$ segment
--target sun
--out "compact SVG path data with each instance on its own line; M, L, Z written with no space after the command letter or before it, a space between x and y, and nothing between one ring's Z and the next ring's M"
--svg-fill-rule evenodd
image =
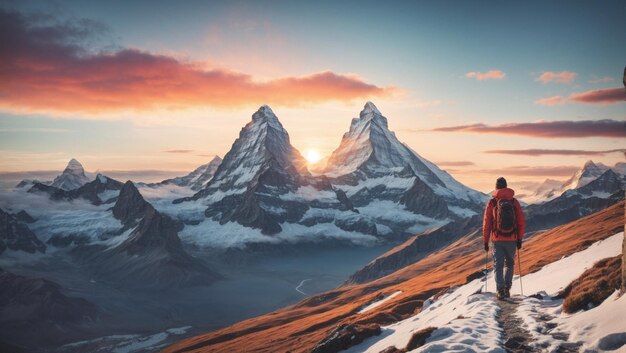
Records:
M321 156L319 152L316 150L310 149L306 151L305 158L308 162L310 164L314 164L320 161L321 160Z

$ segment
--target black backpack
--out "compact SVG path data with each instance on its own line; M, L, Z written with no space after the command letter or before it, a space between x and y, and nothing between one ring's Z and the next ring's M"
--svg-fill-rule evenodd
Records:
M516 209L514 201L514 198L508 199L498 199L492 198L493 212L493 222L495 231L504 236L510 236L516 232Z

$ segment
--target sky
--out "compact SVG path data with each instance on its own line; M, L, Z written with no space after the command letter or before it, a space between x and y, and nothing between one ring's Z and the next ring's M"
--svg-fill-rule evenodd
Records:
M609 165L625 161L626 111L623 77L625 64L626 3L622 1L527 1L394 1L390 2L202 1L0 1L0 172L63 170L70 158L78 158L88 171L163 171L183 174L219 155L223 157L258 106L269 104L291 136L291 143L307 156L312 150L325 157L331 154L367 100L373 102L386 117L399 139L464 183L483 192L491 191L496 177L505 175L512 185L533 185L547 178L565 180L589 159Z

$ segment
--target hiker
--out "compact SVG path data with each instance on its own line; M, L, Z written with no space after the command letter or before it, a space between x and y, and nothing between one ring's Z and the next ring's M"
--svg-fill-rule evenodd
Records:
M493 258L498 299L509 298L514 270L514 264L516 249L521 249L525 228L525 218L519 202L513 197L515 193L512 189L508 188L506 179L501 177L496 180L496 189L492 194L493 198L488 201L485 209L483 223L483 240L485 252L489 251L489 240L491 239L493 246ZM503 274L503 266L507 267Z

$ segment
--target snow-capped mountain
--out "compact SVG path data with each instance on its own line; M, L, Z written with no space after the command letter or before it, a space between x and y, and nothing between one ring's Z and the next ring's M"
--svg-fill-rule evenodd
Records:
M399 141L393 132L389 130L387 120L372 102L367 102L358 118L353 119L349 130L343 137L340 145L331 155L326 168L326 175L332 178L333 185L345 191L356 206L368 205L373 199L389 200L403 204L408 210L435 218L458 217L466 217L480 212L487 197L483 194L462 184L431 162L422 157L405 144Z
M583 186L573 189L567 190L558 196L546 202L528 205L525 209L527 224L527 231L532 231L550 228L582 217L606 208L611 205L624 199L624 182L623 178L611 169L607 169L603 174Z
M271 170L278 173L285 173L285 176L296 181L300 176L309 174L306 168L306 162L298 150L290 144L289 135L269 106L265 105L252 115L252 120L244 127L216 171L213 177L202 191L193 198L199 198L220 191L228 195L244 193L250 184L256 182L261 175Z
M553 200L569 190L580 189L603 175L606 171L611 170L620 178L626 181L626 163L621 162L612 167L607 166L601 163L595 163L591 160L589 160L565 182L560 182L552 179L548 179L541 184L537 189L534 194L524 199L531 204Z
M188 175L165 180L160 183L163 184L173 184L179 186L188 187L195 191L201 190L213 177L222 160L219 156L215 156L209 163L202 165L190 173Z
M583 167L578 171L569 179L563 184L561 190L564 191L579 188L583 186L596 179L610 168L601 163L594 163L591 159L585 163Z
M89 182L91 180L85 175L85 171L81 163L75 159L71 159L68 164L64 171L58 176L54 179L51 185L52 186L65 190L72 190L77 188Z

